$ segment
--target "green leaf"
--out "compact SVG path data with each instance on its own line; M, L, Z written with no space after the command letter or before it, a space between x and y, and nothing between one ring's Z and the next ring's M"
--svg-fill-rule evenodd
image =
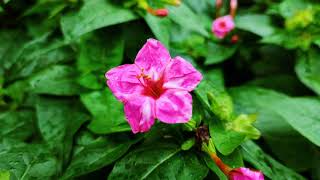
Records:
M0 126L2 130L1 129L0 136L0 141L4 138L11 138L24 140L30 137L35 131L34 123L35 121L35 114L33 111L29 110L21 110L17 111L8 111L0 113Z
M121 32L118 27L110 30L104 31L100 31L83 36L80 41L80 45L79 56L77 60L77 67L79 71L83 74L79 77L78 82L83 86L90 89L101 89L105 83L105 79L104 75L107 70L112 68L120 64L123 58L124 48L124 39ZM113 34L113 36L105 36L105 34Z
M9 140L4 140L0 142L0 169L10 171L11 174L10 179L54 179L58 173L58 164L56 159L52 156L48 150L45 145L35 145L37 144L31 145L25 144L17 141Z
M249 88L243 89L239 88L235 88L230 91L232 96L235 101L235 108L238 113L244 113L251 114L255 113L257 116L257 120L254 125L262 132L262 136L273 153L288 166L295 169L300 170L304 170L312 167L312 163L310 163L314 157L314 149L310 142L299 134L288 122L275 111L266 109L263 105L265 103L261 97L262 101L256 100L258 93ZM273 97L269 95L268 100L271 101L276 98L280 98L277 96ZM301 152L305 152L303 157L301 156ZM261 94L267 94L266 92Z
M262 171L264 175L270 178L271 179L279 179L298 180L306 180L302 176L296 173L292 170L284 166L275 160L270 156L264 153L261 149L259 149L261 148L251 141L248 141L243 144L242 145L242 153L245 160L249 162L256 168Z
M309 51L303 54L302 51L298 57L298 59L297 63L295 67L295 70L299 78L305 85L311 89L320 96L320 60L319 62L320 57L319 48L311 48Z
M230 154L245 140L246 136L247 135L231 130L233 129L227 129L222 122L221 122L217 120L211 120L210 122L209 120L209 125L210 135L213 139L214 144L218 151L224 155L226 155Z
M275 32L275 28L273 26L271 22L271 17L267 16L268 15L256 14L245 14L241 15L237 15L235 20L236 26L237 28L254 33L255 34L263 37L266 36L273 34Z
M121 139L119 136L114 137L110 136L106 137L95 137L88 132L84 132L78 137L74 151L71 161L62 178L63 179L68 179L76 177L99 169L113 162L122 156L137 140L130 140L130 138L126 136Z
M10 180L10 173L11 172L7 171L0 170L0 179L3 180Z
M7 29L2 29L0 32L0 75L4 74L4 69L9 69L14 62L16 57L18 53L17 52L23 45L27 39L24 34L21 31L12 29L11 30Z
M52 98L48 98L40 97L37 102L36 107L37 112L38 126L41 134L43 138L50 148L57 151L60 159L64 162L68 161L70 151L71 151L73 140L73 136L84 122L89 118L87 114L83 113L83 109L79 107L77 102L74 102L70 100L66 100Z
M99 71L95 74L104 76L105 71L116 66L121 64L123 58L124 46L124 41L123 34L119 28L112 28L114 29L104 31L100 31L93 33L88 34L80 38L80 42L79 57L77 61L77 67L80 71L86 73ZM112 36L106 36L106 34L112 34Z
M248 87L243 87L231 90L238 93L243 93L247 97L246 101L249 102L254 103L258 108L262 108L266 110L275 112L294 128L297 131L308 139L315 144L319 146L320 144L320 125L319 121L320 113L316 108L320 108L320 101L316 99L302 98L298 99L289 97L283 94L270 90L260 88Z
M147 146L143 146L137 149L127 155L122 159L116 163L108 179L170 179L172 178L184 180L199 180L204 178L208 174L208 169L203 165L200 162L197 158L194 153L183 151L183 152L176 146L172 144L156 144L158 145Z
M281 2L278 7L279 12L283 17L288 18L289 18L295 15L297 11L299 11L308 8L309 5L310 7L310 3L308 1L304 0L285 0Z
M208 54L205 61L205 65L209 65L216 64L228 59L229 58L236 52L237 46L233 45L230 46L222 45L210 42L209 44L208 42Z
M210 36L209 35L204 25L201 20L188 6L183 3L178 7L170 7L168 8L170 12L168 17L174 22L178 24L182 27L193 31L198 33L206 37Z
M167 18L162 18L154 16L148 13L147 13L144 18L148 25L151 30L157 39L160 41L169 49L170 33L171 21Z
M48 68L40 72L33 75L29 80L30 91L34 93L43 94L61 95L66 96L79 94L80 88L80 87L76 82L77 73L74 68L73 68L69 66L60 65L56 65Z
M73 55L73 51L68 47L66 46L65 42L60 39L51 37L53 33L45 33L45 34L30 41L24 44L22 48L17 50L15 53L17 54L15 58L11 61L15 64L13 64L9 71L10 75L8 78L10 80L14 80L20 78L24 78L29 76L33 73L40 71L42 69L54 64L67 62L70 61Z
M81 94L81 100L92 115L93 119L88 126L89 129L94 132L100 134L107 134L116 132L129 131L130 128L126 120L123 111L123 106L120 102L115 99L110 90L106 89L102 91L96 91L89 93L85 94Z
M76 38L84 34L89 32L100 28L117 24L137 19L139 17L129 10L116 5L111 2L111 0L84 0L84 4L78 12L72 12L67 14L61 18L61 24L62 30L65 36L68 40Z

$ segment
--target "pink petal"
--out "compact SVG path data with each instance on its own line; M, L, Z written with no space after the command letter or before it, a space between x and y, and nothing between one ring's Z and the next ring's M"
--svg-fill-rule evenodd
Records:
M129 124L130 124L133 133L144 132L149 131L149 130L154 123L155 119L155 111L154 113L155 105L155 101L151 98L146 96L142 96L136 95L138 96L133 96L125 103L124 108L125 114Z
M260 171L252 170L248 168L245 168L241 167L243 168L238 168L231 171L229 175L230 180L264 180L264 176L263 175Z
M164 92L159 99L156 100L156 116L160 121L171 124L176 123L184 123L188 122L191 118L192 114L192 97L187 91L183 91L179 90L169 89Z
M166 68L164 78L165 78L163 87L167 89L179 89L188 91L192 91L199 83L202 79L202 77L201 73L196 70L192 65L192 64L182 58L178 56L172 60Z
M158 41L154 39L148 39L144 46L142 48L138 53L135 60L135 64L144 69L144 72L148 75L154 80L158 80L160 77L161 73L165 67L169 62L171 58L169 53L167 49Z
M107 84L113 93L117 98L118 99L124 102L127 99L131 96L137 94L141 94L142 90L143 92L143 87L139 81L137 77L141 72L139 68L136 65L132 64L126 64L110 69L105 75L108 80L107 79Z

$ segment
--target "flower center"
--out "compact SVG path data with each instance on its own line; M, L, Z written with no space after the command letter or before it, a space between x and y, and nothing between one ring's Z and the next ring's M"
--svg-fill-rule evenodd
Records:
M158 99L163 93L166 90L163 87L163 83L164 83L162 79L160 79L157 81L153 81L149 79L146 79L145 82L145 86L143 94L154 98L154 99Z
M156 81L152 80L149 76L142 74L141 75L137 77L142 85L143 85L144 89L143 94L144 95L151 97L155 99L157 99L164 93L165 89L164 90L163 85L164 83L163 78L160 78L160 79Z
M225 28L226 27L226 23L223 21L219 23L219 25L221 28Z

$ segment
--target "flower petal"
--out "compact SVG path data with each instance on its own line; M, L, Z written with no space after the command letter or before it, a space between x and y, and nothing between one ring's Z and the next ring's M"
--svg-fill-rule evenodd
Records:
M136 95L138 96L132 96L125 104L124 109L127 120L131 127L133 133L144 132L149 131L149 130L154 123L155 119L155 110L154 112L155 107L155 103L154 99L151 98L146 96L142 96Z
M179 89L188 91L192 91L199 83L202 79L202 77L201 73L196 70L192 65L192 64L188 62L182 58L178 56L178 57L174 58L166 68L164 78L165 78L163 87L169 89Z
M248 168L240 167L242 168L239 168L235 169L230 172L229 177L232 180L264 180L264 177L262 173L263 172L252 170Z
M144 72L148 75L154 80L158 80L160 76L161 73L165 67L170 61L171 58L169 53L167 49L158 41L154 39L148 39L147 41L137 55L135 60L135 64L144 69Z
M156 100L156 116L160 121L171 124L176 123L184 123L188 122L191 118L192 114L192 97L190 93L186 91L176 90L171 89L173 90L168 90L163 94L162 94L160 98Z
M131 96L137 94L141 94L142 90L143 92L143 87L139 81L137 77L141 72L139 68L135 65L133 64L126 64L110 69L105 75L108 80L107 79L107 84L113 93L119 100L124 102L125 101Z

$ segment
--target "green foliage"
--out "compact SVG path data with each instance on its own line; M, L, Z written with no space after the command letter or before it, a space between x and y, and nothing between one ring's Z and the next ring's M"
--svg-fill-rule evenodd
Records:
M173 0L120 0L43 0L21 1L3 0L0 5L0 180L111 179L179 179L184 180L219 179L224 180L229 179L206 153L215 152L230 168L245 167L261 170L268 179L320 179L320 98L320 5L314 0L255 1L240 2L234 20L237 27L223 39L217 39L211 31L212 21L216 18L217 10L214 0L183 0L179 6L174 6ZM166 46L173 57L180 56L191 62L203 74L203 79L192 94L193 100L193 112L191 120L185 124L165 124L156 122L149 132L142 134L133 134L124 114L123 104L116 99L106 85L105 72L122 64L132 64L139 50L148 38L156 38ZM157 17L147 12L143 2L148 2L152 8L166 8L170 11L167 17ZM225 1L219 15L227 15L229 11L229 1Z

